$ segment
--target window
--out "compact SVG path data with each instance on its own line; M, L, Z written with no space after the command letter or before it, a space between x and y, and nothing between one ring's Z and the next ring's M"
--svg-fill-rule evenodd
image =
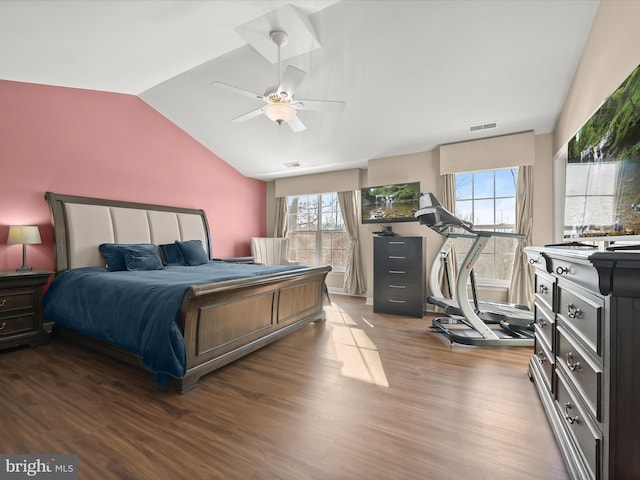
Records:
M456 216L473 223L474 229L507 232L515 232L516 200L517 168L456 174L456 203L455 208ZM486 283L506 284L510 280L515 248L517 240L508 238L492 237L475 265L475 274L477 279ZM456 239L458 262L461 263L471 244L471 239Z
M288 197L288 232L287 236L290 240L290 259L296 260L302 264L312 266L330 264L335 271L344 271L349 240L346 232L339 205L337 193L318 194Z
M569 163L566 170L565 219L564 236L575 237L596 233L604 226L613 226L613 231L621 231L622 227L616 215L616 187L620 182L622 162L601 162L597 163Z

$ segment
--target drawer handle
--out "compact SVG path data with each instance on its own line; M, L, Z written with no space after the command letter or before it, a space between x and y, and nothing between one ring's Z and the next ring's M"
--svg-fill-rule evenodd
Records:
M389 273L394 274L404 274L407 272L403 271L400 271L390 270Z
M0 331L2 331L6 326L6 322L3 322L1 326L0 324Z
M403 289L407 287L403 285L393 285L389 284L391 285L387 285L391 288Z
M573 354L574 353L570 352L566 354L566 360L568 368L572 371L578 371L582 369L581 365L579 361L574 363L573 362Z
M543 285L540 285L538 289L538 293L542 294L546 294L549 290L547 286Z
M572 406L570 402L566 402L568 403L565 403L565 419L569 424L580 423L578 415L573 416L573 417L569 414L568 409L569 411L572 407Z
M559 275L565 274L569 273L569 268L563 267L557 267L556 272Z
M7 300L5 297L0 303L0 308L4 306L6 304Z
M401 259L403 260L407 257L401 256L391 256L391 255L387 257L390 259Z
M534 265L534 264L538 264L539 263L537 259L529 259L529 264Z
M546 356L542 350L541 350L537 352L537 356L539 361L539 363L543 364L547 362L547 360Z
M541 318L540 319L536 319L535 322L540 328L544 328L547 327L548 324L546 320L545 322L545 319Z
M389 302L394 303L405 303L407 302L403 300L399 300L389 299Z
M570 318L580 318L582 314L582 310L574 305L575 304L570 303L567 306L567 313Z

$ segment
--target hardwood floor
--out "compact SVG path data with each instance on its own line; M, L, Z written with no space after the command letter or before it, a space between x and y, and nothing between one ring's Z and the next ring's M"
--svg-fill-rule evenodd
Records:
M311 325L202 379L198 387L184 395L156 388L151 375L71 344L55 341L46 346L0 353L0 452L6 454L78 454L80 479L401 479L558 479L569 479L526 367L531 348L515 347L506 348L451 346L443 336L427 331L430 320L375 314L363 299L334 295L325 323Z

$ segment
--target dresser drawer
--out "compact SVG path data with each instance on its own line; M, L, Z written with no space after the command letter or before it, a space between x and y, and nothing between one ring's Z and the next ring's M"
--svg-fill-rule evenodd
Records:
M534 342L534 353L533 358L543 375L543 380L548 392L552 392L552 377L554 365L554 356L544 343L543 341L541 342L537 333Z
M384 255L376 258L376 263L377 267L384 268L408 269L416 267L415 262L415 257L407 255Z
M554 333L555 319L553 314L536 304L534 309L535 329L536 335L542 338L551 352L554 347Z
M600 357L602 355L603 337L604 305L604 300L601 298L584 291L572 288L559 281L557 290L558 294L558 315L564 322L575 334L579 338Z
M374 288L374 294L377 295L412 296L420 295L419 286L416 282L405 282L404 279L391 279L388 281L377 281Z
M592 423L582 404L576 399L565 378L563 372L557 369L557 393L556 408L566 428L578 447L577 453L580 457L589 474L589 478L593 479L600 478L600 474L602 453L602 434Z
M422 259L422 241L421 237L398 237L397 239L375 238L375 262L377 266L400 267L420 267L416 265L416 259Z
M17 310L28 309L33 309L35 304L35 294L34 290L31 289L27 290L0 290L0 317L2 317L6 314L11 314Z
M602 413L602 368L585 352L583 348L573 341L568 333L561 324L556 327L557 335L557 344L556 365L560 365L563 369L567 377L581 394L585 404L593 417L600 422L603 422Z
M555 278L551 275L537 269L535 277L535 298L536 302L544 305L549 311L553 311L555 305L554 301L555 285Z
M374 312L401 313L409 315L422 317L423 315L424 306L422 303L422 297L397 295L391 292L387 292L376 296L374 307Z
M419 268L412 267L406 268L401 268L387 267L379 268L376 273L377 275L374 280L376 285L401 285L406 286L421 283L422 270Z
M547 272L554 274L560 279L566 279L588 290L595 291L599 291L599 279L596 269L589 263L583 263L556 258L549 258L547 262Z
M21 316L8 317L0 319L0 337L7 335L14 334L24 331L28 331L33 330L35 326L34 317L33 315L19 315Z

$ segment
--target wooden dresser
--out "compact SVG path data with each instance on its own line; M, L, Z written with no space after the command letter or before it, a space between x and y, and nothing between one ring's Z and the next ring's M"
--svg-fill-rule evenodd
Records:
M529 369L571 477L575 479L640 479L640 252L594 252L590 250L551 248L527 248L530 262L536 264L535 287L535 346Z
M53 272L42 272L36 271L23 273L9 272L0 272L0 350L23 345L36 346L47 342L51 333L43 327L42 300L42 290Z
M380 236L374 238L374 286L373 309L375 313L388 313L422 317L424 312L424 270L423 237Z

